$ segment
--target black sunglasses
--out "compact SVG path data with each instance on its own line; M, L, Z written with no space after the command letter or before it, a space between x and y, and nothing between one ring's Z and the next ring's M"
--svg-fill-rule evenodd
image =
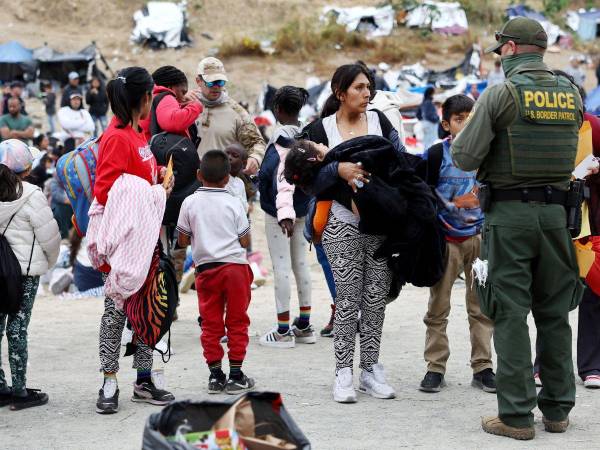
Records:
M507 38L518 39L518 37L510 35L504 34L498 31L496 31L494 35L497 42L499 42L502 37Z

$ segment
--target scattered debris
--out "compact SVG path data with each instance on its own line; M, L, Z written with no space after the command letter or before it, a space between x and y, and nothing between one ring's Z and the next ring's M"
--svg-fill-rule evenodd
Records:
M468 30L468 23L466 13L458 2L449 3L426 0L422 4L411 10L406 14L405 24L407 27L430 28L435 32L453 35L465 34Z
M346 32L351 32L356 31L365 33L368 37L372 38L391 35L395 23L395 13L391 5L380 7L360 7L362 6L344 8L336 7L324 7L321 21L326 21L332 18L340 25L346 26Z
M187 3L185 0L179 3L163 2L150 2L142 9L135 12L133 16L135 23L135 27L132 32L130 40L135 43L147 46L153 49L174 48L178 48L189 45L191 42L187 32L187 16L186 9Z

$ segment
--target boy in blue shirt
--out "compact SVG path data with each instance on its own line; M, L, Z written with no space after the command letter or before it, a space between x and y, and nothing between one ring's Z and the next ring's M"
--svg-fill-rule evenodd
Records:
M444 231L447 243L446 268L443 278L431 288L428 309L423 321L427 327L424 357L428 364L427 372L418 389L425 392L439 392L445 385L446 363L450 354L449 345L446 329L451 306L450 301L452 288L460 273L464 271L466 280L466 304L469 322L471 346L471 365L473 373L472 385L488 392L496 392L495 376L492 370L491 351L491 340L494 324L481 312L478 298L473 285L471 272L472 264L479 256L481 240L480 234L484 219L477 196L476 172L466 172L458 168L453 162L450 151L451 140L463 129L475 102L465 95L455 95L447 99L442 106L442 127L451 135L443 141L429 148L422 157L427 160L428 172L428 183L435 189L439 202L438 218Z

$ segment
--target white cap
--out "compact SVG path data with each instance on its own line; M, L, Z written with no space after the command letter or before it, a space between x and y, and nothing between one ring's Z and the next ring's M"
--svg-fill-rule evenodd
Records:
M73 71L68 74L68 79L70 80L79 79L79 74L77 72Z

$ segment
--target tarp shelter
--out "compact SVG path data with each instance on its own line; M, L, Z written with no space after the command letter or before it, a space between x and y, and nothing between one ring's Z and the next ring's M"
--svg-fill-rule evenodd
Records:
M191 42L188 35L187 30L186 1L180 3L164 2L150 2L142 9L135 12L133 18L136 23L131 35L130 40L135 43L148 46L155 49L164 48L178 48L187 45Z
M426 0L420 5L409 11L407 15L405 24L407 27L430 28L434 31L440 33L458 35L468 32L468 23L466 13L458 2L449 3Z
M589 41L600 37L600 9L592 9L587 11L582 9L578 11L571 11L567 12L567 24L571 29L577 33L581 40L585 41Z
M0 81L6 82L16 80L27 81L32 80L35 76L36 63L33 58L33 51L26 48L16 41L11 41L4 44L0 45Z
M543 14L532 9L523 4L511 6L506 9L506 14L509 19L516 17L526 17L540 22L548 37L548 45L552 45L556 44L561 36L565 36L567 34L558 26L549 21Z
M93 75L99 74L96 64L96 46L92 43L78 52L68 53L62 53L51 48L46 45L33 51L33 57L38 63L38 78L51 81L57 81L63 84L68 83L68 75L72 70L79 74L81 82L85 83L89 81Z
M377 37L390 35L393 29L395 22L395 13L391 5L380 7L350 7L346 8L334 7L325 7L320 20L327 20L332 16L338 24L345 26L347 32L357 31L366 33L370 37Z
M591 91L587 96L585 103L586 111L591 114L598 116L600 116L600 86Z

